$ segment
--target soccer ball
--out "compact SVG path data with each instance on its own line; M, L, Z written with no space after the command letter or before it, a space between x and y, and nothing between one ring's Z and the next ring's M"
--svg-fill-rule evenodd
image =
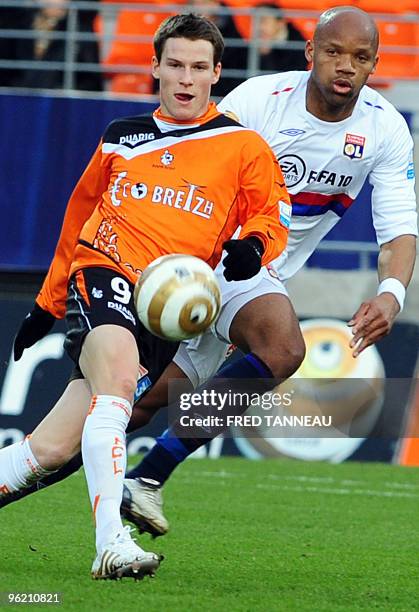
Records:
M168 340L177 341L195 337L203 333L216 319L219 313L221 305L221 292L214 272L208 264L199 258L189 255L173 254L160 257L151 263L144 271L137 282L134 293L135 304L140 321L151 333Z

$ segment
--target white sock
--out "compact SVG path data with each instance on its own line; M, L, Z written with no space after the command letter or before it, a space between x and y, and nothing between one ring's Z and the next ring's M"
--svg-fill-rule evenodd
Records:
M126 468L126 455L125 432L131 415L132 409L130 402L122 398L108 395L98 395L92 397L91 406L83 429L81 449L88 488L96 524L96 548L99 553L104 545L115 537L123 528L120 516L120 507L122 499L123 484Z
M27 487L53 472L42 468L32 452L28 436L21 442L15 443L0 450L0 497Z

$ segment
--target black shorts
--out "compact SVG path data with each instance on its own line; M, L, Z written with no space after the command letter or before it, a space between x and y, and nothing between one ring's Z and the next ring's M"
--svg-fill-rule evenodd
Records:
M68 329L64 344L64 348L76 365L69 380L79 379L84 377L78 365L81 349L87 333L96 327L106 324L113 324L121 326L129 330L135 336L139 351L141 364L147 369L150 380L154 383L172 360L180 343L163 340L150 333L139 321L134 302L133 295L134 286L127 278L110 269L99 267L81 269L73 275L70 280L68 290L66 321Z

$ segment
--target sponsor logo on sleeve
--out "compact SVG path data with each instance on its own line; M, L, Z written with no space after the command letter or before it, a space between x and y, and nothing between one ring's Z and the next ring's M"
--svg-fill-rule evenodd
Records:
M292 212L292 206L289 204L285 202L281 201L279 201L279 205L280 221L286 228L290 227Z
M414 164L415 163L411 162L408 164L407 171L407 179L414 179L415 177L415 171Z
M345 142L343 152L344 155L352 159L358 159L362 158L364 150L365 142L365 137L353 134L347 133L345 137Z

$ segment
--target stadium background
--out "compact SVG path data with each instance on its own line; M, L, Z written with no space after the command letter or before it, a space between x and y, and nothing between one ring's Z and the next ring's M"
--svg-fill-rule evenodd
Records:
M57 91L0 88L0 148L1 154L0 181L2 228L0 256L0 331L1 335L0 410L0 446L23 438L49 409L62 390L70 369L70 363L62 353L63 323L57 324L52 333L17 364L13 364L10 353L14 334L32 302L53 253L67 199L107 123L114 117L144 112L156 107L156 98L149 94L141 94L121 85L129 74L138 85L147 69L143 64L128 68L129 58L118 64L115 45L123 11L136 11L145 19L148 8L137 2L112 4L94 3L102 19L92 36L103 35L101 46L102 64L91 68L124 75L117 86L111 78L104 93L80 92L75 89L70 54L64 63L65 87ZM362 300L374 294L376 286L376 249L369 204L369 190L367 185L357 203L327 238L307 266L289 284L290 295L301 319L326 316L347 321ZM348 457L352 459L391 461L419 465L419 450L414 435L418 435L419 391L417 386L419 325L419 276L416 270L403 314L398 319L391 335L378 345L388 381L399 381L400 385L387 382L385 403L369 439L361 442ZM362 8L382 11L377 16L384 42L384 62L372 83L406 116L417 145L419 130L419 2L399 2L396 9L388 2L353 2ZM309 36L318 13L325 8L340 3L293 1L287 0L281 3L286 16L298 23L304 33ZM243 2L228 5L245 35L249 51L249 66L242 78L259 72L255 60L255 39L251 34L258 17L254 7L247 9ZM148 447L166 423L164 413L128 445L132 453ZM230 440L218 440L205 452L215 458L221 453L243 453L253 457L252 452ZM386 436L382 424L390 414L397 420L397 435ZM180 8L158 3L153 8L159 16ZM18 62L0 59L0 68L22 68ZM75 11L89 8L89 3L69 3ZM119 32L121 41L133 42L132 33ZM14 8L20 2L1 3Z

